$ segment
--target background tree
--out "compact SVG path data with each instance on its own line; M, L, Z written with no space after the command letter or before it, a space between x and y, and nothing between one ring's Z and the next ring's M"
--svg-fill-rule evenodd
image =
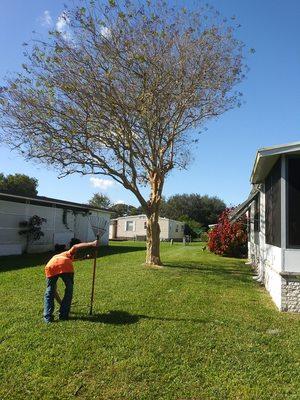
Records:
M12 174L5 176L2 172L0 175L0 191L3 191L7 193L26 196L36 196L38 193L37 189L38 185L38 180L23 174Z
M195 221L203 226L207 228L208 225L216 223L220 215L226 208L225 203L217 197L211 197L207 195L202 196L198 194L177 194L164 201L162 205L162 216L177 220L182 220L183 216L187 221L187 219Z
M116 218L125 216L130 215L137 215L142 213L143 212L141 208L126 204L114 204L111 208L112 213L113 211L113 217Z
M198 138L198 131L210 118L215 118L239 104L239 93L233 92L233 88L240 82L243 76L242 43L235 38L235 21L228 23L212 8L197 2L196 8L190 11L185 8L171 7L163 0L138 2L127 0L110 0L106 2L92 0L87 8L79 7L64 13L69 32L51 32L47 42L36 41L27 51L28 62L23 65L25 71L13 80L9 80L0 97L3 125L7 141L28 158L37 160L57 168L63 176L74 173L107 175L114 179L135 195L147 216L147 245L146 264L161 264L159 247L160 243L159 213L164 184L167 176L173 168L186 168L190 158L189 152ZM148 186L150 194L147 199L141 190L142 186Z
M100 208L110 208L112 205L112 203L109 197L104 194L100 193L95 193L91 199L89 201L89 205Z
M177 219L185 223L184 233L185 235L189 235L193 238L195 238L199 236L202 231L205 231L205 229L202 225L202 224L194 220L193 220L186 215L183 215Z

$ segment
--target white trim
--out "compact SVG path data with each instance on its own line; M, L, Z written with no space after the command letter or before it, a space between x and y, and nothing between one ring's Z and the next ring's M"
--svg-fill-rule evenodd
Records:
M264 166L260 164L269 163L272 167L280 155L292 153L300 152L300 142L293 142L293 143L263 148L259 149L257 152L252 172L250 179L251 183L259 183L261 179L259 175L260 175L260 170Z
M272 146L259 149L258 152L259 152L264 156L277 154L281 154L288 153L294 151L300 151L300 141L296 141L298 142L293 142L286 144Z
M285 269L285 260L286 238L286 206L286 157L284 154L281 159L281 237L282 259L282 271L286 270Z

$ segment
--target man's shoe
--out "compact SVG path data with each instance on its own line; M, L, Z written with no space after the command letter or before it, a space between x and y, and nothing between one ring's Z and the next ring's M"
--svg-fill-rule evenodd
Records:
M48 324L49 323L53 323L54 322L54 318L44 318L44 322Z
M59 320L64 321L68 320L69 318L70 317L59 316Z

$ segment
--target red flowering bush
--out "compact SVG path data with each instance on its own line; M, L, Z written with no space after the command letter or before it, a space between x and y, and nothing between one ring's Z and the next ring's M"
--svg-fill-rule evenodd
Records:
M208 243L208 247L210 251L220 255L238 257L245 257L247 254L247 228L246 217L241 217L238 221L233 223L229 221L229 215L232 209L228 208L220 216L217 225L208 233L209 237Z

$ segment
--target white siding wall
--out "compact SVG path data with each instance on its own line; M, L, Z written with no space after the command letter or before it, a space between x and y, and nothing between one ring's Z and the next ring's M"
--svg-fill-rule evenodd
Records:
M254 244L254 235L253 224L251 224L250 241L248 244L249 250L249 257L256 266L257 270L258 280L265 285L265 286L279 310L285 311L300 312L300 283L297 277L285 275L283 277L282 274L295 273L300 273L300 249L285 249L285 239L286 231L285 227L286 221L285 213L282 212L282 247L277 247L266 243L265 238L265 196L264 187L262 187L260 202L261 207L260 212L260 226L259 245ZM251 208L251 217L254 217L252 203ZM282 201L282 207L285 207L285 201ZM285 193L282 193L282 197L285 197Z
M101 246L102 245L108 245L109 241L109 232L110 218L110 214L99 211L92 211L91 214L93 216L97 216L99 219L100 223L100 227L105 230L105 232L100 239ZM88 241L92 241L95 240L95 236L90 223L87 216L86 220L86 224L87 225L83 226L82 235L86 235L84 240Z
M27 215L27 205L22 203L15 203L4 201L0 201L0 255L7 255L12 253L17 254L21 254L22 250L25 246L25 240L18 233L20 229L19 226L19 222L26 219Z
M300 249L287 249L285 250L284 251L284 262L285 264L284 268L285 272L291 272L296 273L296 272L300 274Z
M182 239L184 235L184 223L183 223L179 221L172 220L168 220L169 228L169 237L167 238L174 239Z
M282 308L282 293L281 286L282 278L277 271L273 270L270 266L266 266L264 272L264 283L266 288L270 294L273 300L277 307L281 310Z
M281 309L281 279L280 273L282 270L282 248L267 244L265 240L265 194L264 185L262 185L260 196L260 223L259 244L254 244L254 201L251 205L250 212L250 218L251 222L250 227L250 242L248 243L249 257L254 264L256 265L257 269L258 280L263 283L270 294L277 307Z
M162 240L166 240L170 239L170 233L171 235L170 228L170 224L169 220L160 218L159 222L160 228L160 237Z
M123 218L118 218L117 221L117 238L127 238L132 239L136 237L137 236L146 236L145 222L147 222L147 220L146 216L140 215L142 216L131 216ZM133 223L133 230L126 230L126 226L127 222L129 222L132 221Z
M116 238L123 238L132 239L138 236L146 236L145 224L147 220L146 216L142 215L137 216L121 217L117 219L117 231ZM171 220L164 218L160 218L159 220L160 230L161 228L160 238L165 240L173 238L174 239L179 239L183 238L184 230L183 232L184 223L177 221ZM133 231L126 230L126 224L129 220L133 222ZM110 230L110 238L112 238L112 227Z
M28 203L20 203L0 200L0 255L20 254L24 251L26 244L26 239L18 233L22 228L18 226L21 221L27 221L32 216L37 215L47 220L42 226L42 231L44 234L41 239L30 244L28 251L32 253L53 250L55 244L64 244L68 246L71 239L75 237L83 241L90 241L96 239L90 225L89 219L87 213L75 213L71 210L68 210L66 216L66 225L63 221L63 209L51 205L43 206L35 205ZM106 231L101 240L102 245L108 245L108 235L110 214L96 211L92 211L92 214L101 216L106 223Z

